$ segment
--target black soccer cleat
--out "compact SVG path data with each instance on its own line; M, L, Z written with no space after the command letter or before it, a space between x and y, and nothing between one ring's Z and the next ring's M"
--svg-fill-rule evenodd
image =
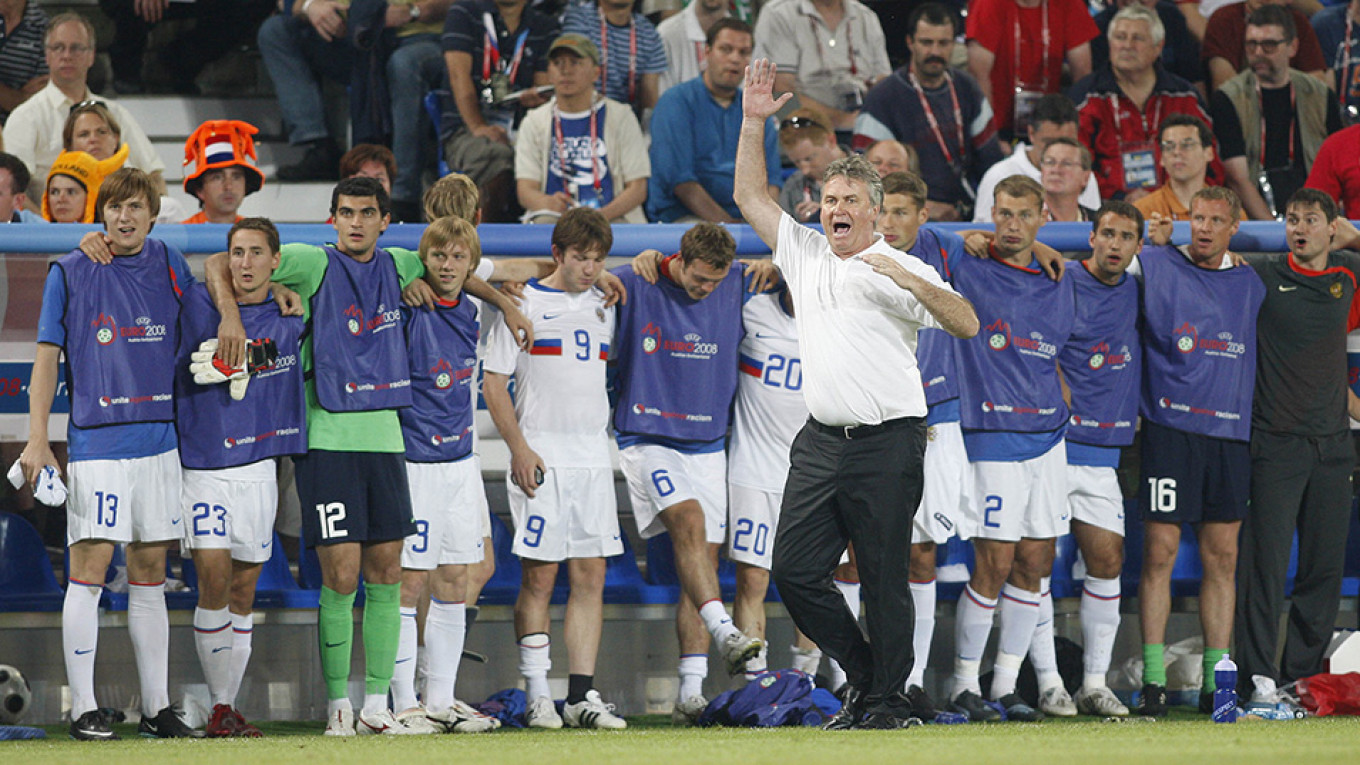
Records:
M138 727L138 734L144 737L153 738L203 738L205 733L191 728L183 722L174 706L169 706L162 709L153 717L143 717Z
M69 731L71 738L80 741L100 741L119 740L119 736L112 731L108 719L99 710L92 710L81 715L71 722Z

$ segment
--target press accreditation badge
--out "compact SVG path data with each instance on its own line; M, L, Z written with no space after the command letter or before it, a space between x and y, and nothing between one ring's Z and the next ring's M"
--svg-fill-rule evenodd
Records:
M1157 185L1157 166L1155 148L1152 143L1121 143L1121 153L1125 188L1129 190L1142 189L1151 189Z

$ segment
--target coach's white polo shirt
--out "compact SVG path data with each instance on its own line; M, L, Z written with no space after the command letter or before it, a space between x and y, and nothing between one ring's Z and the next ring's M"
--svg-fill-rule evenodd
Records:
M871 425L898 418L926 416L927 406L915 354L919 329L941 327L935 318L910 292L899 287L891 278L878 274L857 255L843 261L832 252L826 237L784 213L780 221L774 258L793 296L803 366L805 399L811 415L826 426ZM891 257L912 273L941 288L953 292L932 267L912 255L898 251L877 235L867 250Z

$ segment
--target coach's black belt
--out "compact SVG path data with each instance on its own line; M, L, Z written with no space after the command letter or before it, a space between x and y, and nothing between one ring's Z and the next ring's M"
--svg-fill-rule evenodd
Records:
M877 424L865 425L832 426L821 423L810 417L808 423L823 433L848 440L864 438L916 423L922 422L923 418L913 417L905 417L888 420Z

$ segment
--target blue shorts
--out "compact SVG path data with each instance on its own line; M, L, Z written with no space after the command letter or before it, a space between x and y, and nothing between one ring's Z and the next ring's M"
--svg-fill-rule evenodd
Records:
M1159 425L1144 419L1141 436L1141 475L1139 505L1145 521L1172 523L1229 522L1242 520L1246 515L1250 496L1251 462L1249 443L1209 437Z
M349 542L378 542L400 540L416 532L408 483L404 453L344 452L311 450L304 456L294 458L296 483L300 502L304 541L310 547Z

